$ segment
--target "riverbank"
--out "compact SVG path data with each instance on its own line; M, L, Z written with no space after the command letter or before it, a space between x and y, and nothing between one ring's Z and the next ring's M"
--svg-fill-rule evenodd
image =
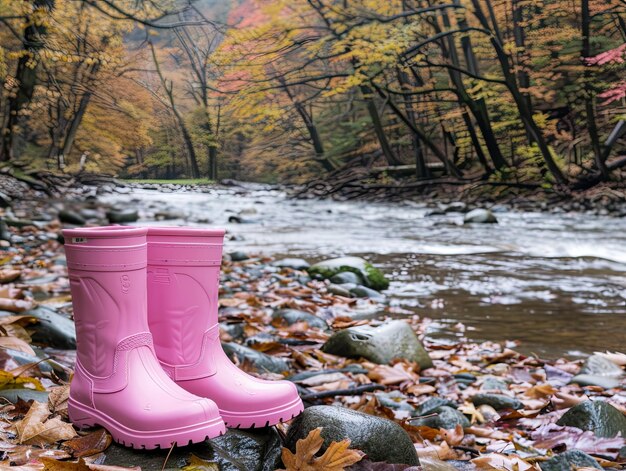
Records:
M221 337L227 352L242 369L269 379L288 378L296 384L309 409L290 426L252 431L233 430L224 436L201 445L151 452L132 451L113 444L102 429L78 433L68 424L66 404L68 381L74 364L73 331L66 326L71 310L64 257L57 233L65 224L54 214L40 215L32 224L10 224L11 246L5 248L2 270L3 316L3 370L10 372L0 396L17 403L3 406L4 461L31 470L54 469L51 459L70 461L80 458L91 464L76 469L108 470L107 466L141 466L144 470L210 467L212 462L224 469L270 470L284 466L280 459L315 427L326 427L328 443L350 437L353 447L367 454L350 469L415 469L418 457L425 471L512 469L553 471L572 465L616 469L623 465L626 428L625 355L594 355L578 361L563 359L549 361L519 353L513 342L471 342L462 323L454 327L461 335L447 342L427 334L433 321L417 314L397 320L397 308L389 305L376 289L384 288L380 275L354 260L311 266L307 260L275 258L230 250L223 264L220 302ZM26 430L38 430L40 422L54 426L55 433L27 435ZM12 209L14 216L27 217L27 200ZM392 468L381 463L408 463ZM18 402L19 397L34 403Z

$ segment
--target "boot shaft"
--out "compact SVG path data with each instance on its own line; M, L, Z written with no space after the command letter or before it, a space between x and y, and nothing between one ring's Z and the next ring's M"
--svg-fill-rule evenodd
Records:
M200 361L208 341L217 335L219 280L224 231L184 228L149 228L148 236L148 319L158 357L162 362L174 365L194 365ZM194 376L209 373L191 368L185 370L181 368L176 374Z
M132 335L148 332L147 313L146 269L147 251L146 237L147 228L112 227L73 229L64 230L65 248L77 335L77 354L80 364L91 374L98 377L106 377L114 372L114 352L119 342Z

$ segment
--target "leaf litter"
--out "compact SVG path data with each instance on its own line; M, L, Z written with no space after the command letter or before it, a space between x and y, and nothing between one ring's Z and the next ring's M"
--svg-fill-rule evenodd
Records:
M327 282L307 279L305 272L288 268L276 269L268 257L255 257L242 262L224 261L219 303L223 341L243 342L258 351L290 361L291 374L308 372L309 376L296 381L310 404L338 405L393 420L403 427L413 441L423 469L430 471L453 471L463 462L463 469L511 471L539 470L540 463L567 450L581 450L593 456L605 469L624 467L626 463L624 436L605 438L574 428L555 424L568 408L587 400L607 401L623 413L626 409L625 383L623 374L618 387L611 389L573 384L569 381L581 370L581 362L562 358L552 361L521 355L511 343L461 341L451 344L440 344L424 336L431 320L413 315L405 318L423 342L435 365L422 372L417 364L399 359L385 366L360 359L348 359L322 352L321 347L331 332L310 327L305 321L289 325L271 318L276 309L297 309L316 315L335 330L362 325L378 325L387 316L396 318L404 314L371 300L348 298L330 293ZM39 326L37 319L27 313L38 305L45 305L71 317L68 281L60 243L52 238L42 243L17 245L0 260L0 354L0 387L0 392L19 390L28 399L28 393L48 391L48 402L31 399L0 403L0 469L25 470L86 470L115 471L129 468L101 464L112 438L105 430L76 431L67 417L68 383L76 353L33 342L30 336ZM374 463L344 440L323 447L319 428L297 443L295 451L284 448L281 454L286 471L351 470L377 471L414 470L419 468L383 463ZM434 414L419 415L420 407L434 397L451 401L470 422L470 427L436 428L413 425L414 421ZM500 380L498 393L522 403L518 410L496 408L471 402L488 377ZM190 454L184 469L189 471L218 469L217 465ZM43 230L29 226L10 229L25 238L40 230L50 233L59 232L58 221L50 221ZM623 369L626 365L626 354L619 352L596 353ZM252 374L274 379L283 377L274 373L259 373L250 361L238 365ZM354 319L354 311L383 311L377 320ZM381 402L377 392L397 394L392 402ZM39 359L33 363L18 362L20 354ZM240 336L226 328L241 325ZM53 358L57 369L43 367Z

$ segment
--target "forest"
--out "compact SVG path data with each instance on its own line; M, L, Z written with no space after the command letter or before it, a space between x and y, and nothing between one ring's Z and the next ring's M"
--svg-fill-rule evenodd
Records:
M446 179L506 183L544 188L584 189L605 181L619 181L626 159L623 136L626 132L626 3L622 0L451 0L447 3L428 0L209 0L189 1L63 0L0 0L0 160L20 170L71 174L93 172L138 179L206 178L301 183L349 169L364 169L376 178L400 175L412 181Z

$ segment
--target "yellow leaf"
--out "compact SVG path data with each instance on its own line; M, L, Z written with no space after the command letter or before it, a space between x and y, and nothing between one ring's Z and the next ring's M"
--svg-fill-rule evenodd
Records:
M321 457L315 456L322 447L324 440L321 436L322 428L316 428L310 432L304 439L300 439L296 444L296 451L294 455L288 448L283 448L282 457L284 463L286 467L286 471L341 471L350 466L358 462L362 459L363 453L359 451L349 449L350 444L350 440L346 439L339 442L332 442Z
M217 463L211 462L204 460L193 454L191 454L189 460L189 464L182 468L183 471L219 471L219 467Z

